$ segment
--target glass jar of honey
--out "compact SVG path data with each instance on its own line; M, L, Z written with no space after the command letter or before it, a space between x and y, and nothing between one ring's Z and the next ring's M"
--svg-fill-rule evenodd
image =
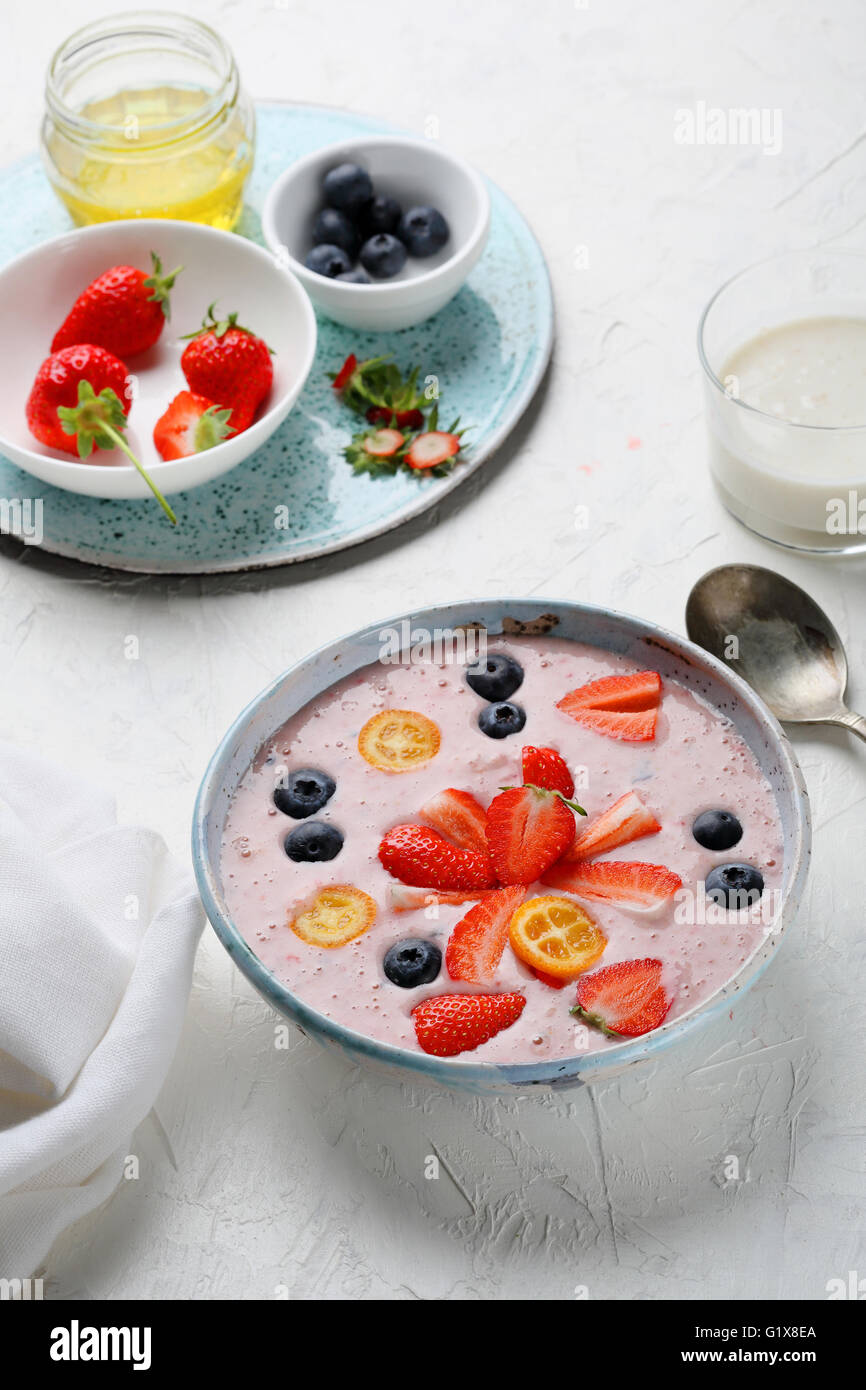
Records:
M90 24L74 33L54 54L46 79L46 109L42 130L42 153L48 179L78 225L128 218L157 217L194 221L229 230L237 223L242 207L244 186L254 160L255 122L253 107L242 92L235 60L225 42L208 26L177 13L153 11L124 14Z

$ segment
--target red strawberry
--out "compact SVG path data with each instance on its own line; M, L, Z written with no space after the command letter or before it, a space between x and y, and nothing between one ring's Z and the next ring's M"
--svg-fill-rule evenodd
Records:
M567 765L561 755L553 749L545 747L537 748L528 745L522 749L522 763L523 781L539 787L561 792L564 797L571 798L574 793L574 783Z
M357 358L355 354L349 354L345 360L341 368L334 378L332 385L334 390L340 392L352 376L358 364Z
M264 341L249 330L236 324L237 314L231 314L223 320L215 319L212 304L200 330L188 336L191 340L181 356L181 366L191 391L223 407L232 407L232 422L237 433L245 430L252 421L256 411L272 389L273 373L270 351Z
M145 351L156 343L170 314L169 293L182 266L163 277L160 259L151 251L153 270L151 275L128 265L114 265L92 282L80 295L52 340L51 353L82 343L97 345L124 359Z
M155 425L153 435L155 446L163 459L169 460L190 456L215 446L234 432L228 422L232 413L230 409L220 410L208 399L183 390L176 395Z
M566 987L574 981L563 977L556 977L545 973L532 967L530 967L534 976L542 983L552 988L559 990Z
M431 997L415 1007L412 1012L419 1045L426 1053L438 1056L451 1056L475 1049L515 1022L522 1012L526 1002L525 997L517 992L496 995L472 994L450 994Z
M631 790L622 796L580 833L564 858L564 862L589 859L642 837L656 833L661 829L659 822L643 803L635 791Z
M460 440L457 435L439 431L433 431L418 435L413 441L405 457L408 464L413 469L422 470L438 466L457 454L460 448Z
M486 814L479 802L468 792L449 787L432 798L421 807L420 815L435 829L462 848L487 854Z
M420 409L411 409L392 411L386 407L370 406L366 412L366 418L370 423L390 426L396 419L396 425L401 429L414 431L421 428L424 423L424 416ZM337 378L333 384L337 388Z
M492 801L487 813L487 839L494 870L500 883L531 883L540 877L565 851L574 840L574 815L558 794L531 786L506 789Z
M557 703L557 707L579 723L609 737L626 741L646 741L654 739L662 681L656 671L643 671L628 675L604 677L570 692Z
M487 984L491 982L506 945L511 918L525 896L524 885L501 889L489 895L473 907L453 928L446 950L446 968L452 979L478 984Z
M415 888L394 883L390 885L390 905L393 911L400 913L425 909L433 905L461 905L467 902L476 902L486 898L498 890L492 889L484 889L445 891L428 888Z
M646 908L654 907L672 896L683 885L680 876L663 866L639 862L597 861L589 863L563 861L555 864L543 876L543 882L547 885L587 899L608 901Z
M124 419L131 403L131 385L128 370L122 361L101 347L85 344L79 344L51 354L40 366L26 406L27 422L31 431L40 442L50 447L87 458L96 443L95 432L83 418L80 429L64 428L63 417L58 417L58 410L77 407L80 383L87 382L92 387L94 396L102 400L103 391L109 391L120 406ZM98 412L94 408L89 412L94 424L98 422ZM113 448L117 442L113 440L96 447ZM82 452L82 441L86 446L86 452Z
M404 435L397 429L383 428L366 435L363 442L364 451L374 457L391 457L398 452L404 443Z
M145 480L173 524L177 522L174 512L129 447L124 434L131 397L128 373L124 363L99 346L80 344L53 353L41 364L26 404L27 423L32 433L41 443L88 460L94 448L108 450L118 447L124 452Z
M577 986L577 1004L569 1011L584 1022L611 1036L639 1036L659 1026L667 1015L673 1001L662 984L662 963L659 959L646 958L607 965L582 978Z
M420 825L402 824L389 831L380 842L379 858L386 870L394 877L411 886L450 891L493 888L495 881L487 854L458 848L436 832Z

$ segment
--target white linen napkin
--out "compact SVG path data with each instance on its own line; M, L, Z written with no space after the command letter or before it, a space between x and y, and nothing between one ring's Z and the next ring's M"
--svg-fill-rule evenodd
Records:
M102 1203L117 1185L134 1129L151 1110L176 1049L189 992L194 954L204 918L190 876L172 861L161 838L147 829L117 825L112 799L34 756L0 740L0 1278L27 1279L46 1257L55 1238L70 1224Z

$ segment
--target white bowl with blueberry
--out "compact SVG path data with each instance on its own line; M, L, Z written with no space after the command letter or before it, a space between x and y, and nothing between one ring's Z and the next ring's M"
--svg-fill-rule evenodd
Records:
M483 179L463 161L425 140L394 136L368 137L345 141L321 149L293 164L273 185L263 211L263 232L269 248L301 281L317 308L337 322L362 331L390 331L414 326L438 312L455 296L482 255L489 233L490 201Z

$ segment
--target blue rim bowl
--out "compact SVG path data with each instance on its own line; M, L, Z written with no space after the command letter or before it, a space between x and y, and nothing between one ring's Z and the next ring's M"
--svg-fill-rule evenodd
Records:
M802 897L810 855L809 797L793 749L777 720L745 682L696 645L649 622L611 610L567 601L505 598L455 602L385 619L320 648L285 672L247 706L222 739L201 782L193 817L192 852L198 886L209 920L233 961L265 1000L308 1035L343 1052L352 1062L362 1061L403 1077L475 1092L493 1092L538 1086L563 1088L608 1078L655 1056L727 1008L756 980L774 955ZM220 878L220 843L227 810L235 789L262 744L290 717L338 681L380 658L382 629L399 628L405 619L415 628L452 630L468 624L481 624L492 637L535 631L595 646L652 668L684 685L730 719L756 757L772 788L783 832L784 864L778 915L761 945L733 978L705 1002L641 1038L588 1054L508 1065L481 1061L472 1055L443 1059L376 1041L326 1017L300 999L259 960L230 916Z

